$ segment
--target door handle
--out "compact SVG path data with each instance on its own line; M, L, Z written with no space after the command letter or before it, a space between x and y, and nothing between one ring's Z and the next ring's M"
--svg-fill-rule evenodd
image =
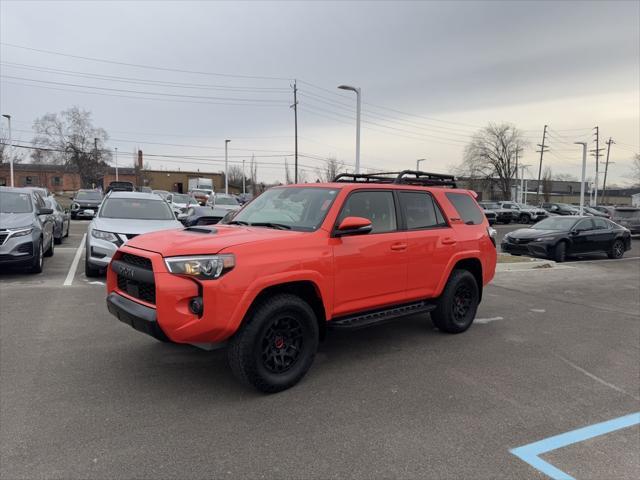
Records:
M406 250L407 246L407 244L405 243L399 243L391 245L391 250L396 251L401 251Z
M444 245L452 245L458 242L455 239L451 238L445 238L441 240L441 243Z

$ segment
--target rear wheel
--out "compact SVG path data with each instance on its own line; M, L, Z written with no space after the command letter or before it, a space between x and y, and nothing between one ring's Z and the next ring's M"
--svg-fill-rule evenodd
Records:
M566 259L567 246L566 242L562 241L556 245L556 246L554 250L554 258L553 258L556 262L561 263L565 261Z
M624 244L622 240L615 240L612 246L610 251L608 253L608 257L611 259L619 259L623 257L625 251Z
M54 255L55 243L55 238L52 231L52 234L50 244L48 248L44 254L45 257L51 257Z
M459 333L463 332L469 328L474 320L479 302L479 288L473 274L466 270L454 270L449 279L442 295L435 310L431 314L431 318L434 325L440 330L449 333Z
M227 351L228 362L235 376L243 382L265 393L274 393L292 387L305 375L313 362L318 347L319 331L316 317L310 306L297 296L289 294L280 294L262 301L253 311L229 343Z
M522 214L520 217L520 222L524 224L527 224L531 222L531 216L528 214Z

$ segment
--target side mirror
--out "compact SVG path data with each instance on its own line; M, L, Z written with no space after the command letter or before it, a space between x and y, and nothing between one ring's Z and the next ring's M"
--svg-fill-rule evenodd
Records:
M49 208L40 208L38 211L38 215L49 215L53 214L53 209Z
M362 217L346 217L340 224L335 235L337 237L354 235L367 234L372 231L372 224L370 220Z

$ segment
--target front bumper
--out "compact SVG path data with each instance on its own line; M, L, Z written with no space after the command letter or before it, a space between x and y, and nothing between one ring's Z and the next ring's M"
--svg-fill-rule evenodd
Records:
M0 247L0 264L7 265L11 264L13 265L25 263L32 260L35 252L38 240L33 234L29 234L29 235L17 237L8 237Z
M502 240L501 245L501 250L504 252L519 255L528 255L538 257L548 257L552 250L552 243L546 242L532 242L521 244Z
M86 247L87 251L87 258L89 263L100 268L105 268L108 266L117 250L118 250L118 246L112 242L105 240L97 239L92 236L90 232L88 234Z
M115 316L121 321L129 325L140 332L145 333L161 341L167 341L169 340L161 328L157 321L156 314L156 310L152 308L133 301L117 293L110 293L107 297L106 301L109 312Z

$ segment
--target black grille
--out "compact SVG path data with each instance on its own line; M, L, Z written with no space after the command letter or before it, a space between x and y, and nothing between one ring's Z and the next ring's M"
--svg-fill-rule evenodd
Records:
M152 270L152 264L150 259L127 253L125 253L121 256L120 260L126 263L142 268L149 270Z
M8 232L4 231L6 232L0 232L0 245L3 245L5 241L8 236Z
M137 234L125 234L127 238L127 239L131 239L136 237L137 236L139 235Z
M33 254L33 244L31 243L27 243L20 245L16 250L17 252L22 253L27 253L31 255Z
M118 289L134 297L154 305L156 301L155 284L127 278L118 274L117 279ZM124 253L119 260L123 262L145 270L152 270L152 264L150 259L128 253Z
M117 281L118 289L134 297L154 305L156 301L155 286L156 285L129 279L118 274Z

